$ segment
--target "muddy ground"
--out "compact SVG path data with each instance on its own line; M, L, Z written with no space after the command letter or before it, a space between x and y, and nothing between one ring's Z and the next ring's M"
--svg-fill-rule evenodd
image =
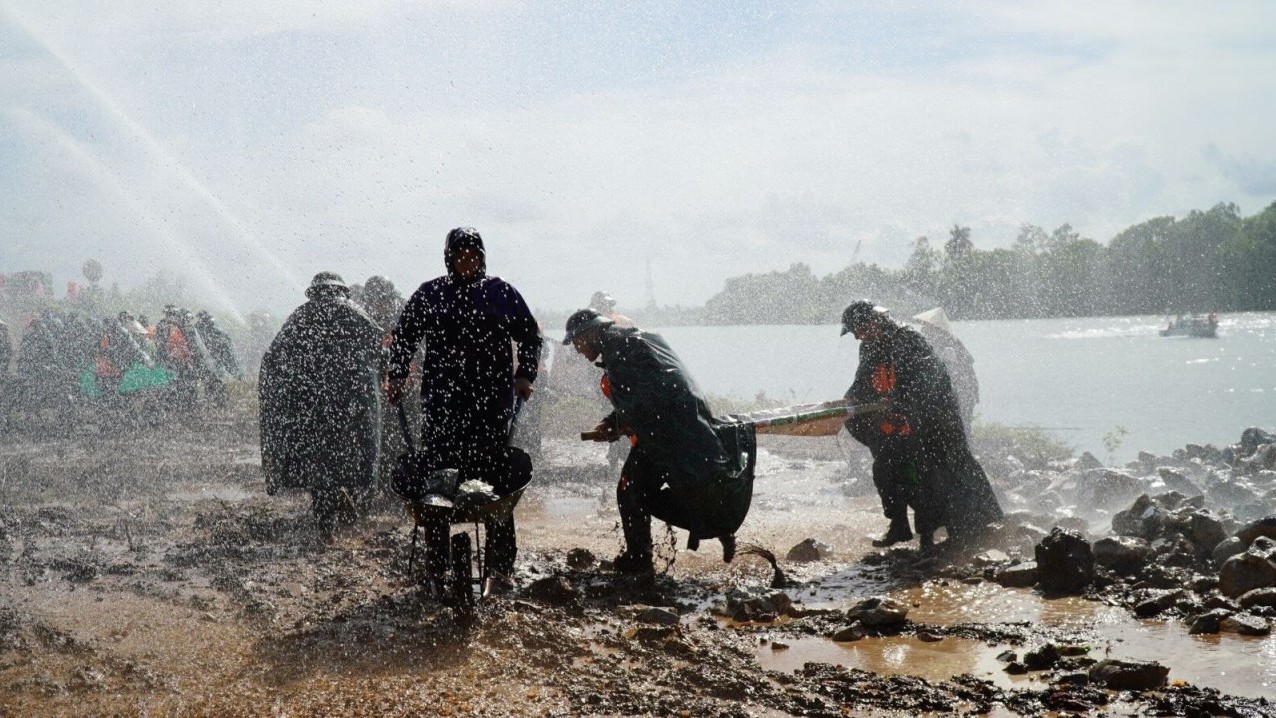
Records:
M568 551L608 558L621 548L613 497L614 483L600 448L560 439L548 441L535 484L518 510L520 545L518 588L512 596L486 599L468 621L424 591L410 559L410 521L394 501L328 541L315 529L305 494L265 495L253 419L223 413L156 429L110 429L84 422L57 439L14 425L0 439L0 715L296 716L361 715L526 715L823 716L969 713L999 715L1274 715L1273 706L1257 696L1227 696L1205 687L1178 684L1159 691L1109 691L1082 679L1095 646L1103 645L1102 626L1066 629L1026 621L904 622L884 631L902 645L963 641L1019 652L1044 643L1076 649L1035 682L1010 685L986 673L926 680L924 666L905 663L871 670L813 661L777 671L769 660L848 625L847 610L869 596L972 581L967 567L979 547L924 556L912 550L874 551L865 537L883 528L871 495L825 503L852 474L837 444L769 444L759 463L758 497L740 539L778 552L789 585L781 590L794 602L767 599L774 574L766 560L748 554L725 566L712 542L695 554L682 549L680 535L665 535L661 573L653 580L618 576ZM827 559L801 564L782 561L789 547L810 536L833 547ZM744 598L724 606L732 590Z

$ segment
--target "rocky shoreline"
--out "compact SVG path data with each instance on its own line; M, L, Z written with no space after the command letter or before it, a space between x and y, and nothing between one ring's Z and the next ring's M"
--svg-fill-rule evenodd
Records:
M814 716L950 714L1051 715L1275 715L1276 706L1260 695L1240 696L1172 680L1175 655L1158 662L1132 659L1098 627L1061 626L1034 620L931 620L926 590L1017 591L1029 601L1069 595L1139 616L1180 623L1194 633L1258 634L1271 628L1276 580L1274 488L1276 447L1263 432L1249 432L1232 448L1195 447L1111 469L1089 459L1047 460L983 455L1008 516L976 544L873 551L858 536L880 523L870 499L848 499L838 524L804 521L810 541L791 540L789 551L752 547L728 567L696 554L677 553L668 572L646 580L615 575L599 560L615 548L614 513L608 511L605 459L585 456L569 444L553 444L539 501L520 508L522 544L516 593L483 602L469 621L420 590L402 513L392 504L329 543L313 528L303 496L265 497L251 433L232 423L176 430L163 437L90 435L52 440L13 433L0 442L0 713L23 715L636 715ZM904 650L968 642L998 651L995 673L966 671L941 679L917 677L907 662L886 672L813 659L783 671L765 668L766 658L819 645L869 648L887 641ZM775 457L768 459L771 485L807 480L822 471L843 482L864 477L831 461ZM792 518L789 504L768 494L755 506L756 533L776 543L794 532L766 527Z

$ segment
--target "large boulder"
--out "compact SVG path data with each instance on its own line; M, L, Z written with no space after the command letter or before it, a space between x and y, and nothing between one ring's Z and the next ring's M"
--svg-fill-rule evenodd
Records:
M999 570L994 574L993 581L1004 587L1028 588L1037 584L1039 575L1037 564L1033 561L1025 561L1013 565L1007 566Z
M1265 618L1244 612L1235 614L1224 619L1220 623L1220 631L1252 636L1265 636L1271 634L1270 626Z
M1131 536L1113 536L1100 539L1091 546L1094 560L1098 565L1110 568L1122 574L1132 573L1142 567L1152 553L1152 548L1146 540Z
M1162 507L1147 494L1143 494L1138 496L1128 508L1115 514L1112 520L1112 529L1114 533L1123 536L1131 536L1151 540L1159 536L1161 529L1167 521L1166 514Z
M1176 491L1188 496L1202 495L1202 490L1191 480L1180 471L1169 467L1159 467L1157 472L1168 490Z
M1048 594L1075 594L1083 592L1094 580L1094 558L1090 544L1077 533L1056 527L1035 548L1035 557L1038 568L1039 587Z
M1221 567L1219 577L1219 589L1222 594L1231 598L1236 598L1254 589L1276 586L1276 542L1266 537L1258 537L1251 543L1249 549L1226 560Z
M1202 556L1211 554L1215 547L1227 538L1227 532L1222 521L1209 510L1198 510L1190 515L1190 531L1191 539Z
M1248 546L1238 537L1232 536L1219 543L1213 550L1211 554L1211 558L1214 564L1221 567L1225 561L1232 557L1245 551Z
M1262 536L1276 541L1276 515L1271 515L1251 522L1246 525L1237 531L1235 535L1247 549L1256 538Z
M1252 454L1261 446L1276 443L1276 436L1258 427L1251 427L1243 431L1239 444L1240 454L1245 457Z
M1144 483L1126 471L1115 469L1092 469L1084 472L1078 486L1078 501L1094 508L1108 510L1124 504L1138 496L1145 490Z

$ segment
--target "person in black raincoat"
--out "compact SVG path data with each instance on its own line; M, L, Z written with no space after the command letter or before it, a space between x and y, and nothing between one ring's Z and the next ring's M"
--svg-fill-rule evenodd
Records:
M268 494L282 488L308 487L312 497L312 511L326 534L338 524L353 521L359 508L366 505L376 470L380 440L380 393L379 358L381 333L369 317L348 298L348 289L340 276L330 271L316 274L306 292L307 302L295 310L286 320L263 357L259 377L259 391L262 462Z
M0 377L7 376L9 372L9 366L11 362L13 354L13 347L11 341L8 325L2 320L0 320Z
M527 400L532 394L543 340L536 321L520 293L508 282L487 274L484 242L476 229L462 226L448 232L443 255L448 274L423 283L408 300L393 331L386 391L391 402L397 404L406 392L410 363L423 339L425 343L421 372L422 450L429 453L433 469L459 468L462 482L475 477L493 486L496 495L506 495L530 481L531 464L525 453L509 446L517 399ZM514 518L486 520L485 550L491 570L507 581L513 576L517 547ZM450 563L447 523L436 522L425 527L431 575L444 576Z
M845 426L853 437L868 447L873 455L873 479L890 525L886 534L873 542L877 546L887 546L913 539L906 510L913 507L914 521L923 548L933 544L933 533L942 525L953 539L974 532L1003 515L984 471L969 450L958 404L946 368L923 337L914 330L894 322L884 309L862 299L849 305L843 313L842 334L853 333L861 343L858 369L846 397L851 404L886 403L886 409L849 418Z
M747 514L751 500L757 441L750 425L719 421L713 417L702 392L677 355L661 336L632 327L622 327L593 309L581 309L568 318L564 340L591 362L598 362L604 372L604 389L614 409L593 431L598 440L617 440L630 435L635 442L622 467L616 495L626 547L613 563L619 572L644 573L652 570L651 517L689 531L689 548L696 549L701 539L717 538L722 542L724 562L733 559L736 532Z

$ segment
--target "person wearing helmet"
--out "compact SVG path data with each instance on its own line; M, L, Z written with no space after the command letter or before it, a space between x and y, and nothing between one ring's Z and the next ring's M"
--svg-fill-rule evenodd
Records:
M329 271L316 274L306 292L307 301L290 314L262 357L258 382L262 464L268 494L274 494L281 488L307 488L312 496L312 511L321 532L328 537L339 525L353 522L359 510L370 501L380 445L380 331L364 311L349 299L349 290L341 276Z
M530 479L530 460L525 453L509 445L518 402L531 397L543 342L537 322L520 293L508 282L487 274L485 246L477 229L461 226L448 232L443 250L447 274L424 283L411 295L395 325L389 352L387 396L395 405L404 398L412 359L424 339L424 355L421 365L422 446L429 450L434 469L456 468L463 477L479 479L493 486L498 495L509 494ZM485 520L487 563L498 584L512 585L517 548L513 516ZM446 576L450 562L447 522L426 525L431 577Z
M702 539L717 538L722 543L724 561L731 562L735 551L735 532L744 520L750 506L757 444L751 425L717 421L712 415L704 395L681 360L661 336L632 327L623 327L593 309L581 309L568 318L564 343L603 368L602 388L614 409L594 429L595 440L613 442L627 436L634 444L621 469L616 493L626 548L612 563L618 572L647 573L652 570L651 518L689 531L688 547L694 550Z
M908 519L908 507L913 507L914 521L923 548L932 546L934 531L945 526L951 540L972 533L1003 515L983 470L969 450L957 400L946 369L924 338L914 330L895 322L885 309L863 299L847 306L842 316L842 334L852 333L861 342L858 369L846 397L851 404L885 403L885 410L850 417L845 424L850 435L868 447L873 456L872 478L890 524L887 533L872 543L880 548L913 539Z

